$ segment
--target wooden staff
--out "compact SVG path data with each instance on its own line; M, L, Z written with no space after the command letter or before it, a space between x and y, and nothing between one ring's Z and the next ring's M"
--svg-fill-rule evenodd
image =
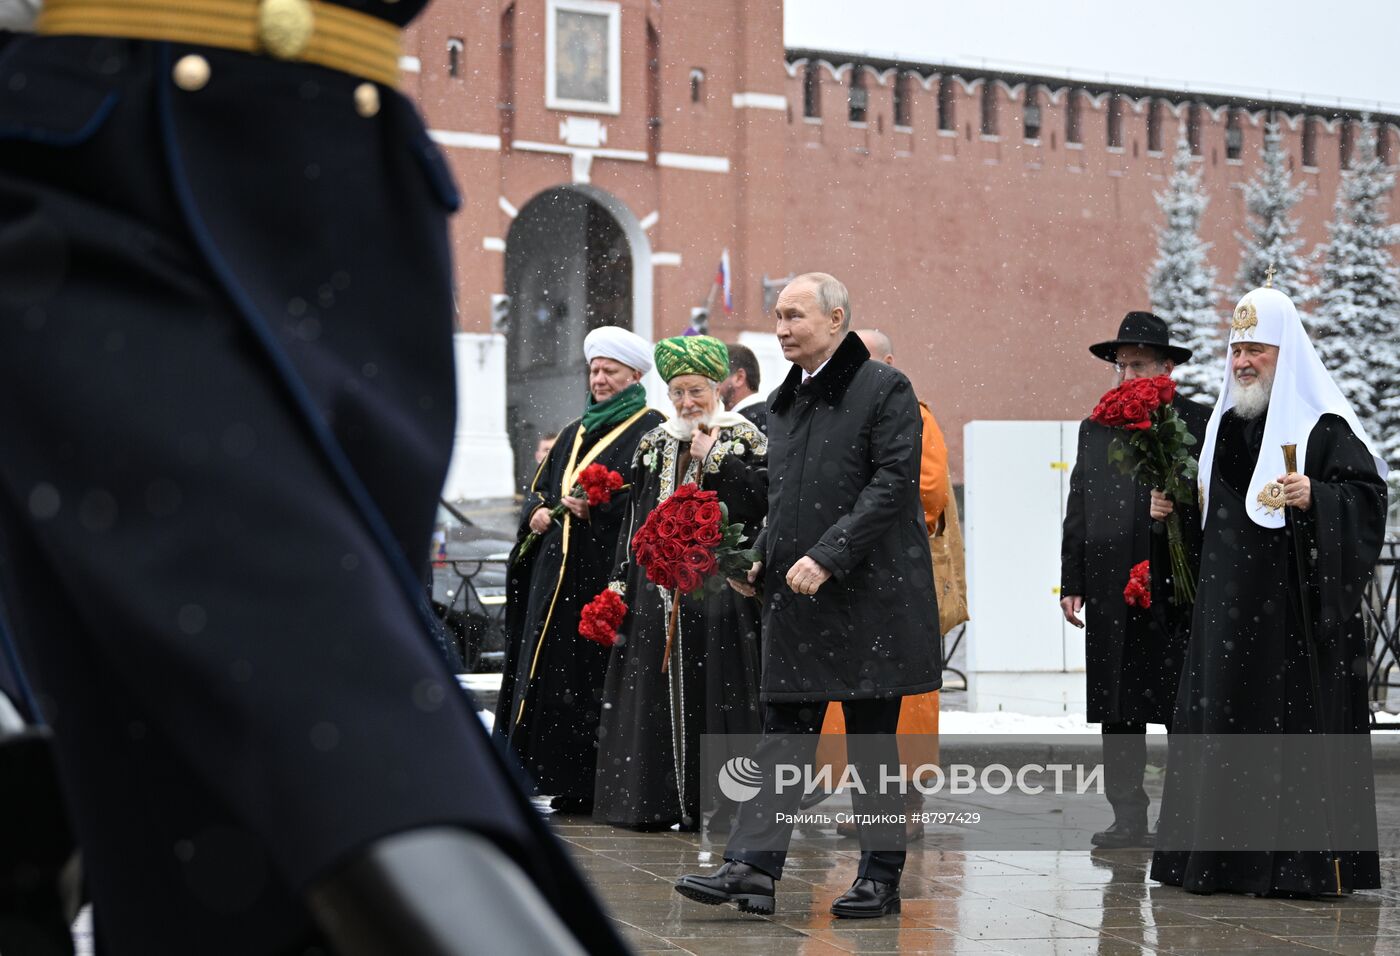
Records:
M668 617L667 636L661 667L661 673L668 673L670 655L673 642L678 625L678 615L680 603L680 594L677 590L673 596L671 610Z

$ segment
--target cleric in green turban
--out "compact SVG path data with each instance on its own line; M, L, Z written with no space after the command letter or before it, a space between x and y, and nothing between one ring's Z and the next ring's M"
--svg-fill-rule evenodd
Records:
M667 658L668 620L677 595L650 582L627 546L652 510L686 482L716 491L732 522L742 523L751 537L761 525L767 506L766 439L746 418L723 409L717 387L729 374L727 345L712 336L694 335L663 339L653 350L657 371L666 382L675 415L640 439L630 472L631 505L610 587L621 593L630 608L609 661L600 729L594 816L598 821L641 829L660 829L679 823L684 830L698 829L703 813L720 813L710 828L727 830L730 806L702 806L698 777L701 733L750 734L761 731L758 697L759 602L726 587L697 598L680 597L675 636Z
M691 335L668 338L656 344L654 351L655 365L661 378L668 383L678 376L687 375L696 375L718 383L729 376L728 347L717 338L707 335Z

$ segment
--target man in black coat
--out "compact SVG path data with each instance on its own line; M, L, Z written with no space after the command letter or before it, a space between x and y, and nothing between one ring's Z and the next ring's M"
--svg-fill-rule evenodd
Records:
M420 576L454 433L453 310L446 214L458 204L450 176L410 102L396 91L401 29L424 2L267 0L246 5L177 0L128 5L59 0L46 4L32 35L6 41L0 77L0 404L17 412L0 417L0 591L25 670L54 734L56 766L81 852L99 951L111 954L461 953L469 943L487 951L614 950L622 944L490 741L436 642Z
M1168 566L1164 529L1149 518L1150 489L1123 475L1107 458L1113 430L1086 419L1079 428L1078 451L1063 525L1061 607L1067 622L1085 629L1080 613L1087 609L1086 648L1086 719L1102 724L1106 793L1114 812L1114 824L1090 838L1096 847L1113 848L1148 845L1147 816L1148 798L1142 784L1146 766L1146 723L1170 724L1186 645L1190 608L1173 608L1168 597L1172 589L1160 571ZM1190 360L1190 350L1170 344L1166 322L1151 313L1136 311L1125 315L1116 339L1089 346L1093 355L1116 366L1119 380L1170 374L1176 365ZM1123 592L1133 565L1151 558L1153 571L1151 609L1127 606ZM1177 396L1172 404L1198 442L1190 448L1195 456L1211 409ZM1199 523L1189 515L1182 520L1189 542L1199 539Z
M828 703L842 702L848 735L873 735L851 749L851 762L866 787L854 793L856 814L889 818L861 829L861 857L857 880L831 907L837 917L876 917L900 911L899 882L905 857L900 793L878 794L879 767L898 765L895 735L902 697L941 687L937 604L930 575L910 572L931 562L919 490L921 419L910 381L896 369L873 360L858 336L849 332L850 310L846 287L829 275L813 272L792 280L775 305L778 338L785 356L796 365L769 403L769 509L767 523L755 546L763 557L736 588L749 593L756 583L765 589L760 700L764 703L764 737L754 757L770 787L776 763L810 761ZM711 876L685 875L676 884L679 893L704 904L736 902L743 911L771 913L792 829L791 814L801 797L801 788L788 787L776 794L767 789L740 807L725 852L725 864Z
M731 374L719 385L720 395L727 410L738 413L749 420L763 434L767 435L768 411L767 399L759 392L761 381L758 360L752 350L740 344L729 344L728 351Z

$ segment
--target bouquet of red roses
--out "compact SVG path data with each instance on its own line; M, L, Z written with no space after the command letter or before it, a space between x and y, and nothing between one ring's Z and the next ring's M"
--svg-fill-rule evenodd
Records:
M619 473L600 464L594 463L584 468L578 475L570 497L586 497L591 508L610 503L613 493L627 488ZM542 535L532 531L526 537L518 550L515 561L519 563L533 547ZM564 514L566 508L562 503L555 506L549 513L552 520L557 520Z
M579 629L579 635L608 647L613 646L617 640L617 633L628 611L628 607L618 593L610 588L606 588L585 606L581 614Z
M1138 482L1160 490L1175 502L1189 501L1196 493L1197 462L1190 455L1189 448L1197 442L1171 404L1177 385L1167 376L1127 380L1104 394L1090 416L1092 421L1116 430L1109 452L1109 460ZM1195 583L1187 562L1179 515L1173 512L1167 519L1174 596L1177 604L1194 601Z
M666 672L677 626L680 594L698 595L707 590L717 592L723 588L725 577L744 578L759 555L756 550L741 548L745 525L728 521L728 510L714 490L700 490L694 482L683 485L654 509L632 538L631 546L638 563L645 568L648 581L673 592L661 669Z
M651 582L679 593L698 594L707 589L717 591L723 588L725 577L742 578L759 556L756 551L741 549L745 525L728 521L728 510L714 490L699 490L694 483L686 483L654 509L632 539L633 552Z
M1150 561L1141 561L1131 569L1129 579L1124 591L1124 600L1128 605L1146 609L1151 607L1150 580Z

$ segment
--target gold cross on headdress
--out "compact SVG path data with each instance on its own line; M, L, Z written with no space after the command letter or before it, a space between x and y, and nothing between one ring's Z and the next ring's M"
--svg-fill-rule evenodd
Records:
M1272 288L1272 284L1276 271L1272 262L1266 270L1266 275L1265 288Z

